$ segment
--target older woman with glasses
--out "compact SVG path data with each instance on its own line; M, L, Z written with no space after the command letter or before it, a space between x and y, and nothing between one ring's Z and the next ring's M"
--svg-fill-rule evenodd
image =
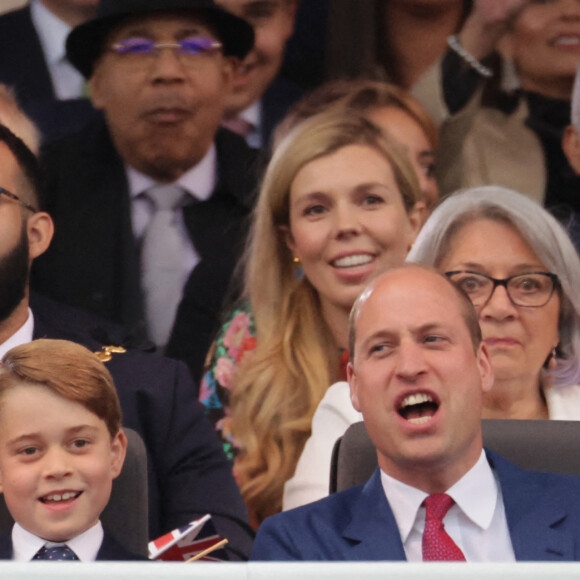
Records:
M534 202L515 192L499 187L489 186L458 192L449 198L435 211L408 257L409 261L431 264L445 273L468 294L478 311L484 340L491 356L495 374L494 387L484 400L484 417L496 418L547 419L580 419L580 346L580 260L567 234L551 215Z
M406 260L432 265L446 274L467 293L478 311L484 342L490 354L495 374L494 387L484 397L484 418L580 420L580 260L567 234L560 224L536 202L511 190L495 186L488 186L457 192L443 201L426 222ZM314 415L311 436L299 461L295 476L286 486L284 510L326 495L332 440L329 430L336 436L351 423L362 418L351 407L347 383L337 383L329 389Z

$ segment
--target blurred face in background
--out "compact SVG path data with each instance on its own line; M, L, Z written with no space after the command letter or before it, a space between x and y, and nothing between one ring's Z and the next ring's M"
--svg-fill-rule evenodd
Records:
M398 107L388 106L374 109L368 113L367 117L382 129L388 131L399 143L403 145L408 154L409 158L418 177L420 188L424 196L428 211L439 201L439 192L435 176L435 153L424 130L412 116Z
M515 22L507 43L508 55L512 54L523 88L554 98L570 99L572 87L577 67L580 62L580 0L560 0L544 1L532 0L522 12Z
M212 144L222 118L226 99L230 91L233 72L233 60L216 50L186 58L168 49L150 57L119 54L106 50L97 62L91 81L91 98L94 106L103 111L116 148L125 162L160 182L174 181L201 160ZM145 38L160 43L175 43L186 38L202 37L217 41L217 37L201 17L169 12L134 19L117 27L108 40L108 46L135 38Z
M298 0L217 0L217 4L224 9L246 20L253 26L255 34L255 42L253 48L238 68L235 76L233 92L228 101L226 115L234 115L247 108L261 97L277 75L281 67L286 44L293 32Z

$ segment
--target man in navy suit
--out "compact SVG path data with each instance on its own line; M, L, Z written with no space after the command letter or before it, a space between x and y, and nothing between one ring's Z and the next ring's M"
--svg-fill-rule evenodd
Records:
M580 559L580 481L579 477L523 471L498 455L482 450L481 423L482 395L493 387L493 372L486 347L482 342L476 313L469 300L447 278L431 270L415 266L393 270L381 276L364 291L351 312L349 380L353 406L362 413L370 437L377 449L379 467L367 483L266 520L258 532L252 558L258 560L402 560L417 561L437 559L483 561L545 560L564 561Z
M219 534L229 539L229 558L234 559L248 559L253 535L247 523L247 513L227 460L213 429L204 415L204 408L196 399L196 390L185 365L176 361L128 348L126 352L113 351L106 363L115 381L121 403L124 425L138 432L144 440L148 457L149 537L153 539L177 527L183 526L209 512ZM92 315L70 308L29 292L28 281L32 261L44 252L50 244L54 229L50 215L38 209L39 174L36 159L21 141L4 127L0 126L0 261L0 356L13 347L37 338L55 338L73 341L104 355L108 346L122 344L126 336L119 328ZM18 118L14 118L14 130L19 132Z

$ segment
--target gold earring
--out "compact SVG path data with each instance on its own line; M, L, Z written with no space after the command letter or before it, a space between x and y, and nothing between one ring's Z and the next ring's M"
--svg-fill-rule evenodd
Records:
M293 259L293 263L298 264L300 263L300 258L296 256L294 256Z

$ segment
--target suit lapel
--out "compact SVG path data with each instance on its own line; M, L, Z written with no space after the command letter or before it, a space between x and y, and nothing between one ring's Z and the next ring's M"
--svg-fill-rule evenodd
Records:
M383 490L380 478L380 471L377 469L371 478L365 485L358 500L353 507L352 512L353 516L342 532L342 536L352 544L352 548L345 559L352 560L392 560L397 561L406 560L406 557L396 522Z
M249 149L242 138L220 128L216 137L218 172L218 181L212 194L207 200L186 206L183 211L184 219L190 238L202 259L224 259L224 254L229 255L233 252L237 257L239 248L231 248L239 242L245 229L244 222L252 207L254 190L256 181L255 175L256 153Z
M568 510L559 500L557 492L553 486L546 487L544 478L550 474L540 474L523 470L495 453L486 451L491 465L499 477L508 526L516 559L520 561L567 561L574 560L574 541L571 533L553 528L568 517Z

